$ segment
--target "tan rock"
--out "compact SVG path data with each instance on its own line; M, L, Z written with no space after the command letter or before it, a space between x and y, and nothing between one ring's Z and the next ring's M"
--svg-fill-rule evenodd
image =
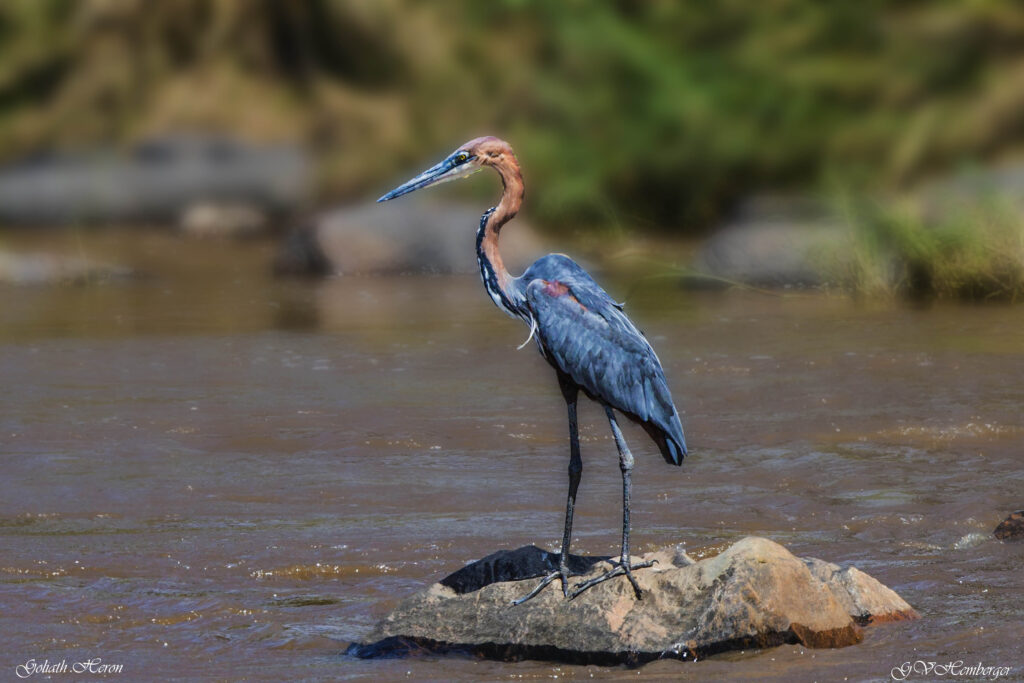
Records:
M643 556L658 563L634 574L645 595L638 601L628 582L620 578L601 583L572 600L563 598L557 581L532 600L515 607L509 603L529 592L535 580L511 580L517 560L523 569L520 579L542 575L558 561L555 555L533 548L497 553L402 601L377 627L365 645L353 644L349 654L366 657L423 651L463 651L504 659L534 658L598 664L643 662L666 657L692 659L728 650L767 647L785 643L801 643L809 647L841 647L861 641L859 623L916 618L914 610L896 594L856 568L843 568L818 560L797 558L776 542L749 536L712 558L693 563L684 554L670 548ZM609 569L608 563L600 558L578 558L574 561L590 568L576 582Z
M808 557L805 561L813 575L832 591L833 595L858 624L863 625L874 623L915 619L920 616L893 591L870 576L854 567L842 568L837 565Z

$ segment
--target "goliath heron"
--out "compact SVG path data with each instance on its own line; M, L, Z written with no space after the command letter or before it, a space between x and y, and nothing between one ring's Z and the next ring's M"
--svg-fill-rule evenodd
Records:
M538 259L518 278L507 272L497 246L502 227L517 214L525 194L518 163L508 142L490 136L472 139L436 165L381 197L378 202L390 200L419 189L465 176L489 166L499 172L504 188L500 202L482 215L476 239L477 256L486 291L500 310L527 323L543 357L554 367L568 410L570 444L569 483L564 530L558 569L545 577L530 593L513 604L531 599L556 578L560 579L564 596L573 598L594 585L619 575L626 575L638 599L643 595L631 571L651 566L650 562L631 564L629 549L631 474L634 460L616 420L615 409L645 428L668 463L679 466L687 452L680 417L674 406L661 364L651 346L622 310L623 305L615 302L578 264L563 254L551 254ZM604 407L618 451L623 483L623 522L621 555L617 565L601 576L573 587L570 597L568 585L568 559L575 501L582 470L577 423L577 398L580 391Z

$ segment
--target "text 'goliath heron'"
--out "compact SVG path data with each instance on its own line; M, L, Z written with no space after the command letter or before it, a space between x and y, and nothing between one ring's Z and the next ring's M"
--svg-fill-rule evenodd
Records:
M500 229L517 214L525 192L517 160L509 144L492 136L472 139L436 165L378 199L379 203L431 185L469 175L489 165L502 177L504 189L499 205L483 213L477 235L477 254L485 288L499 309L527 323L542 355L554 368L567 405L570 437L569 487L559 569L546 576L532 592L514 603L519 604L535 596L555 578L560 578L563 594L573 598L597 583L625 574L639 599L642 595L631 570L649 567L651 563L629 564L629 506L633 458L616 421L615 409L643 426L656 443L668 464L680 465L687 452L680 417L672 401L663 370L654 350L617 304L577 263L562 254L551 254L538 259L517 279L505 269L498 247ZM621 556L618 565L601 576L574 587L571 597L568 588L568 560L574 505L582 469L577 426L577 397L581 389L589 398L603 404L619 454L623 483L623 528Z

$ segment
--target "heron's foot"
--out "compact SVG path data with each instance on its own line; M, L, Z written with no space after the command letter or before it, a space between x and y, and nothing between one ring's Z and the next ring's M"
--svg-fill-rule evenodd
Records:
M541 581L531 592L522 598L512 601L511 605L517 606L531 599L537 595L549 584L556 579L561 579L562 592L564 596L568 598L568 578L570 574L567 568L560 568L546 575Z
M626 575L632 586L637 599L642 599L642 592L635 579L632 574L633 570L651 567L656 561L650 561L639 563L631 564L627 561L619 561L612 569L597 577L576 585L573 591L569 596L570 599L574 599L588 589L598 584L618 576Z

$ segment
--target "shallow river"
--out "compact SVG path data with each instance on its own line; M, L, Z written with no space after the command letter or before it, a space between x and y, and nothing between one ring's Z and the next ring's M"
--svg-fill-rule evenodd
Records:
M370 680L667 679L888 680L892 667L915 660L1013 667L1012 677L1024 676L1024 545L993 541L989 532L1007 513L1024 507L1024 308L861 306L839 297L683 292L661 281L609 283L659 351L685 424L691 455L680 470L666 465L641 431L625 432L634 447L634 551L682 542L696 556L751 534L768 536L801 555L854 564L896 590L923 615L920 621L867 628L864 644L839 650L810 650L797 646L719 656L697 663L659 661L638 670L468 659L354 660L341 654L404 596L501 547L559 546L568 460L564 406L551 373L532 346L516 352L528 331L496 310L475 277L343 278L318 283L276 282L263 275L268 246L188 244L155 234L128 241L100 236L98 247L149 269L148 279L90 286L0 289L0 468L0 671L6 681L28 660L72 663L94 658L123 667L119 680ZM615 450L598 406L581 406L584 468L572 549L585 554L615 554L619 546L620 481Z

